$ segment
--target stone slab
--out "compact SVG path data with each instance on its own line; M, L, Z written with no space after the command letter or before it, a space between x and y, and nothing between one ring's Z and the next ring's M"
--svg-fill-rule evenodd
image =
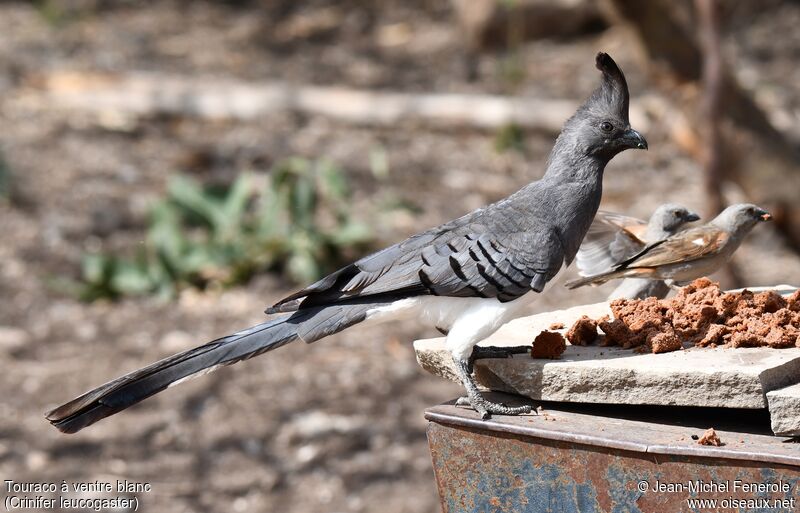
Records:
M771 391L766 394L771 422L771 428L776 435L789 436L800 436L800 384L796 384L780 389Z
M533 359L526 355L517 355L513 358L479 360L475 367L477 381L488 389L517 394L539 400L585 403L667 405L758 409L767 407L766 393L800 382L800 348L779 349L763 348L690 348L670 353L649 354L613 347L569 345L559 360ZM537 334L555 322L561 322L568 328L583 314L596 318L611 312L607 303L598 303L518 319L508 323L480 345L513 346L530 344ZM443 338L417 340L414 344L419 364L432 373L458 382L451 359ZM794 287L770 287L782 293L790 293Z

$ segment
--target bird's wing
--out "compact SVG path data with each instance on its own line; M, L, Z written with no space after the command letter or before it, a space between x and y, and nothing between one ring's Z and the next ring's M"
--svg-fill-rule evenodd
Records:
M680 232L673 236L649 245L637 255L622 263L616 268L620 269L629 268L656 267L673 264L687 262L703 258L718 253L729 239L729 234L725 231L712 225L705 225Z
M647 228L647 223L637 218L605 211L598 211L581 245L576 257L576 264L581 276L591 276L602 272L640 252L646 245L644 234Z
M398 298L425 295L496 298L503 302L518 298L532 289L539 293L564 264L564 250L557 232L552 228L532 230L511 229L502 231L502 235L492 235L485 225L463 218L420 234L364 258L326 277L279 302L266 312L271 313L295 310L302 307L334 303L349 299L381 296Z

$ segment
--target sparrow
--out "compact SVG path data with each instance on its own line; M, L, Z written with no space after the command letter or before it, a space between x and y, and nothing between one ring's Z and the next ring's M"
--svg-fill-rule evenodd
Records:
M648 149L646 139L630 126L628 118L629 93L624 75L610 55L599 53L595 62L602 75L601 84L565 124L552 149L543 177L504 199L367 256L290 295L265 311L273 317L265 322L167 358L102 385L45 414L57 429L70 434L185 380L298 341L311 343L358 324L410 318L447 333L446 342L467 395L465 401L485 419L492 414L514 415L531 412L530 406L510 407L483 398L471 373L475 358L506 356L514 351L475 346L506 322L520 315L572 261L600 205L604 168L615 155L630 148ZM442 191L442 201L453 201L446 191Z
M600 273L618 263L642 251L648 244L662 240L674 234L688 223L699 220L699 216L682 206L674 204L664 204L655 210L647 222L637 218L601 210L596 216L576 256L576 265L581 276L585 277ZM617 298L639 299L650 297L664 298L671 290L664 281L635 278L627 278L608 296L609 300Z
M612 279L633 277L654 280L665 280L672 285L685 284L699 277L710 275L727 263L744 238L757 223L769 221L772 217L767 211L753 204L737 204L728 207L707 224L685 230L667 238L650 244L634 256L617 264L607 271L566 283L567 288L571 289L590 284L600 284Z

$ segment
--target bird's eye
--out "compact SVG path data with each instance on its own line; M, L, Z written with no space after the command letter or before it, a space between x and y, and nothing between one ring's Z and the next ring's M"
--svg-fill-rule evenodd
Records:
M601 130L605 132L609 132L613 130L613 126L610 122L606 121L603 121L600 125Z

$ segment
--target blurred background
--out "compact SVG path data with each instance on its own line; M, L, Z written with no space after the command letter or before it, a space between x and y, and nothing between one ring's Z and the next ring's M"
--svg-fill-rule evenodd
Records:
M725 286L798 283L800 236L798 153L800 125L800 2L766 0L741 2L592 0L302 0L178 1L44 0L0 3L0 395L0 476L19 481L84 481L121 479L152 482L153 492L142 496L142 511L433 512L439 508L425 437L424 407L457 397L461 388L424 374L416 365L410 341L437 334L407 323L353 330L311 346L297 344L180 386L74 436L60 435L43 420L42 412L119 374L262 320L264 308L301 285L353 258L498 199L539 177L559 126L598 83L594 54L608 51L626 71L632 96L632 122L649 140L650 151L622 153L606 169L603 208L645 218L663 201L679 202L709 217L726 203L751 200L773 211L777 222L756 229L720 278ZM553 287L537 305L537 312L603 300L615 284L569 292Z

